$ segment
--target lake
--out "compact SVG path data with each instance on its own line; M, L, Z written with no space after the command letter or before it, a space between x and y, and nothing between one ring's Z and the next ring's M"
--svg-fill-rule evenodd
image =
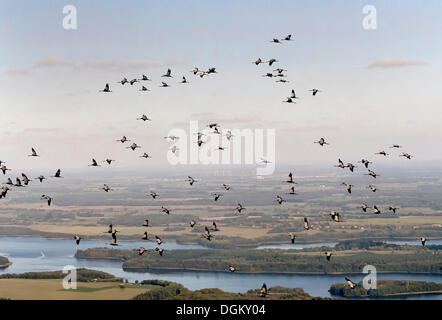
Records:
M131 282L149 279L159 279L177 282L192 290L207 288L218 288L231 292L244 292L248 290L260 288L264 282L269 286L281 286L293 288L302 288L311 295L316 296L330 297L328 290L333 283L344 282L344 276L338 275L303 275L281 274L248 274L221 272L171 272L153 273L127 272L122 270L120 261L99 260L91 259L77 259L73 257L78 248L82 249L101 247L109 247L106 241L84 241L77 247L74 240L50 240L42 238L30 238L0 237L0 255L6 256L13 264L5 269L0 269L0 274L61 270L65 265L72 265L78 268L86 268L99 270L127 279ZM378 279L418 280L442 283L442 275L392 274L379 274ZM157 246L151 242L126 242L120 241L120 249L133 249L141 247L150 249ZM207 249L199 245L184 245L173 243L163 243L164 248L168 250L197 249ZM399 299L433 299L442 300L442 295L428 295L408 297ZM364 274L359 275L350 275L351 279L356 282L362 280ZM334 243L321 243L314 246L334 246ZM303 245L298 244L295 248L300 250ZM285 245L271 246L283 249ZM310 247L314 244L305 244L305 247Z
M422 246L422 244L420 240L418 239L416 240L398 240L384 241L389 244L406 245L413 245ZM434 240L428 239L425 244L426 246L431 245L442 245L442 239L436 239Z

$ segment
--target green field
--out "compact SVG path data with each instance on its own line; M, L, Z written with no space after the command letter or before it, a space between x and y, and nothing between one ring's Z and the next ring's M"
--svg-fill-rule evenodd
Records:
M103 282L77 283L77 290L64 290L61 279L0 279L0 297L15 300L127 300L132 298L139 294L143 293L149 290L150 286L146 286L126 285L121 289L119 283L111 282Z

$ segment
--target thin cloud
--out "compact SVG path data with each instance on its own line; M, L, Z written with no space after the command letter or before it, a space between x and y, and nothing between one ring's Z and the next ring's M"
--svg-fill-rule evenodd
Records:
M77 64L63 60L56 56L49 56L35 62L30 68L16 69L12 69L7 71L8 74L22 75L38 69L52 67L72 67L78 69L89 69L121 72L136 69L148 69L162 67L174 67L188 64L185 61L170 59L162 63L155 62L137 61L130 62L124 61L87 61Z
M230 117L223 117L216 114L212 112L200 112L191 114L191 119L199 121L208 122L212 122L214 121L218 123L222 126L246 124L252 126L260 126L275 127L281 125L286 125L290 123L289 121L279 121L265 120L259 117L259 116L247 114ZM181 121L179 122L174 122L173 125L180 126L186 126L190 124L187 122Z
M136 62L132 62L110 61L90 61L81 63L80 68L94 69L112 71L124 71L132 69L147 69L152 68L159 67L163 64L158 63L140 62L142 61Z
M339 126L329 125L324 125L310 126L307 125L303 126L289 126L281 128L281 131L290 132L290 133L301 132L306 132L329 131L333 131L338 132L336 131L341 131L341 128Z
M29 73L34 70L40 69L41 68L56 67L60 67L73 66L74 64L67 61L65 61L55 56L48 56L48 57L35 61L31 68L15 69L11 69L6 71L6 73L10 74L19 75L24 75Z
M65 61L64 61L59 58L55 56L48 56L48 57L37 61L33 64L33 68L35 69L47 67L52 67L69 66L73 65L72 63Z
M30 71L27 69L11 69L6 71L7 74L18 75L23 75L28 73Z
M393 68L411 66L421 66L427 64L425 63L416 61L409 59L401 59L383 58L385 59L380 59L375 61L366 67L369 68Z
M22 131L25 133L52 133L64 131L60 128L27 128Z
M4 126L9 125L7 126L12 125L16 125L17 123L13 121L8 121L10 122L2 122L2 125L6 125Z
M180 60L167 60L163 63L153 62L137 61L133 62L117 61L88 61L83 63L79 65L79 68L96 69L98 70L115 71L121 72L129 70L138 69L148 69L162 67L172 67L179 66L188 64L184 61Z
M198 113L193 113L189 116L193 119L199 120L203 120L205 121L217 118L217 116L215 113L211 112L200 112Z
M228 123L241 123L254 122L258 122L262 121L260 118L254 115L242 115L235 117L224 118L219 116L212 112L200 112L202 113L197 113L191 114L191 118L195 118L195 120L208 121L213 121L213 119L217 119L217 122Z

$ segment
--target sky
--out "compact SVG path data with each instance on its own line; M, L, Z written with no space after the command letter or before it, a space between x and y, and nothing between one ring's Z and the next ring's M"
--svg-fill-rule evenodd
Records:
M425 165L442 161L441 94L442 67L441 63L442 3L438 1L194 1L6 1L0 2L0 41L2 48L0 59L0 159L13 169L84 168L95 158L100 161L108 157L116 159L115 166L122 168L167 166L166 152L172 144L163 138L172 129L189 129L189 120L198 120L201 130L210 122L218 122L222 128L274 129L276 137L276 165L332 165L340 157L346 162L355 162L363 158L401 165L406 161L395 153L386 160L373 154L396 143L404 146L403 150L413 155L414 164ZM251 62L260 57L264 60L276 57L275 67L285 68L289 83L282 84L261 76L275 69L265 65L256 66ZM363 7L368 4L375 6L377 14L377 29L368 31L362 27ZM74 5L77 10L77 30L65 30L62 26L64 5ZM117 84L123 77L139 79L143 73L154 79L145 85L152 91L139 92L140 84L134 86ZM218 73L201 79L189 72L196 66L205 70L215 66ZM143 147L134 152L114 140L124 135ZM168 81L170 88L158 88L168 67L174 77ZM296 104L283 103L292 88L300 98ZM282 38L291 33L294 41L275 44L269 41L274 38ZM323 136L331 145L323 147L313 143ZM153 119L150 123L135 120L144 113ZM36 148L41 157L29 158L31 146ZM100 93L106 83L110 83L112 94ZM322 90L314 98L308 90L313 88ZM138 158L144 152L150 153L152 159ZM178 84L184 74L190 84Z

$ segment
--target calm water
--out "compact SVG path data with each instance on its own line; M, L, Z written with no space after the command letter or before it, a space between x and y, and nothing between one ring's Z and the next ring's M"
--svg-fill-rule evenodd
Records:
M385 242L390 244L405 245L414 245L421 246L422 244L420 240L401 240L397 241L391 240L393 241L385 241ZM442 245L442 239L436 239L434 240L428 239L425 244L426 246L431 245Z
M78 247L74 240L50 240L43 238L28 238L6 237L0 237L0 256L6 256L13 264L5 269L0 269L0 273L14 273L33 272L53 270L59 270L66 265L73 265L79 268L81 267L102 270L116 275L115 270L121 269L121 262L115 261L100 260L98 261L74 258L77 249L82 249L102 247L110 247L105 240L82 240ZM134 249L142 247L146 249L152 249L156 247L156 243L139 241L129 242L119 241L118 249ZM182 245L171 242L164 242L161 247L168 250L193 249L205 249L207 248L199 245Z
M0 273L16 273L60 270L67 265L72 265L78 268L86 268L100 270L127 279L131 282L149 279L159 279L177 282L192 290L215 287L230 292L244 292L250 289L259 288L264 281L268 286L281 286L295 288L302 288L311 295L329 297L328 290L333 283L344 282L344 276L322 275L289 275L267 274L244 274L221 272L178 272L156 273L139 273L123 271L119 261L96 260L90 259L74 259L77 248L83 249L95 247L106 247L106 241L82 241L78 248L73 240L49 240L41 238L18 238L0 237L0 255L6 256L14 264L5 269L0 269ZM383 274L382 274L377 279L396 279L430 281L442 283L442 275ZM142 246L147 249L156 247L153 243L145 242L120 242L120 249L134 249ZM169 250L192 249L201 249L205 247L197 245L181 245L174 243L163 243L164 248ZM442 295L429 295L425 297L421 296L407 297L407 299L435 299L442 300ZM365 275L351 275L350 278L354 281L360 281ZM322 243L314 246L333 246L333 243Z

